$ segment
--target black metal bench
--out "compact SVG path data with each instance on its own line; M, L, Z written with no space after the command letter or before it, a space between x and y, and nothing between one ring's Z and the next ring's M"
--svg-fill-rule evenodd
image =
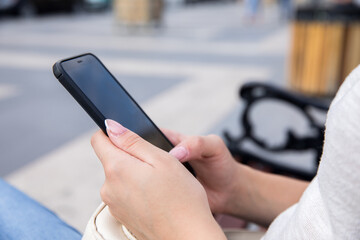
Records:
M255 163L269 169L274 173L287 175L306 180L311 180L316 173L316 169L312 172L305 171L280 164L273 160L267 157L261 156L253 152L248 151L243 145L244 141L252 141L258 148L277 153L284 152L289 150L302 151L311 149L315 151L315 156L313 160L317 166L321 156L324 137L324 125L316 122L309 108L314 108L322 112L327 113L331 101L327 100L307 97L286 91L265 83L248 83L243 85L239 92L240 97L245 104L245 108L240 117L240 122L243 132L238 136L233 136L227 129L223 133L227 145L232 154L244 164L253 165ZM301 112L308 122L310 127L313 132L312 136L300 137L295 134L291 130L287 130L287 138L285 143L275 146L270 145L263 140L257 137L254 133L254 127L249 116L255 104L270 99L274 99L285 102Z

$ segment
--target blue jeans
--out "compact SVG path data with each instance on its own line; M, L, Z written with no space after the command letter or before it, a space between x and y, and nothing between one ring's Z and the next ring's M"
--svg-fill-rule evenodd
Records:
M48 240L80 240L82 236L79 232L65 223L55 215L55 214L24 194L0 179L0 240Z

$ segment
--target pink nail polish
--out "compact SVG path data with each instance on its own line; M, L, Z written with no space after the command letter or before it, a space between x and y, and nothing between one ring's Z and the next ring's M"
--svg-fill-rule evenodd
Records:
M120 124L115 121L110 119L106 119L105 122L105 124L108 134L114 136L114 137L118 137L124 133L127 129Z
M180 161L184 159L188 154L188 152L186 148L182 146L178 147L176 147L172 149L169 153L170 154L176 158Z

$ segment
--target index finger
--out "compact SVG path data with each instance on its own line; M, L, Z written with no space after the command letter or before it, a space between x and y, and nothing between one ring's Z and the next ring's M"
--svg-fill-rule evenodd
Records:
M127 177L134 176L133 172L137 171L141 168L149 165L127 153L120 149L116 147L104 133L100 130L95 133L91 139L91 143L94 150L96 154L101 162L103 166L106 177L117 175L118 176L125 176Z
M97 156L101 162L103 166L107 165L115 160L121 158L122 162L130 160L129 162L137 161L141 161L140 160L135 158L127 153L116 147L110 140L103 132L104 131L99 130L92 136L91 140L91 144Z
M120 124L114 120L106 119L105 124L107 128L107 132L112 143L122 150L139 159L153 166L155 162L160 160L165 157L167 153L161 149L148 142L135 133L124 127Z

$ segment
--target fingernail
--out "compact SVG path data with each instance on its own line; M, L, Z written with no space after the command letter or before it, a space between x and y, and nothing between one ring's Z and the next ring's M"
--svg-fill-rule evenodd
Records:
M115 121L110 119L106 119L105 122L105 124L108 134L110 134L115 137L118 137L126 131L126 128L124 127L120 124Z
M169 153L170 154L176 158L180 161L184 159L188 154L188 152L186 148L182 146L178 147L176 147L172 149Z

